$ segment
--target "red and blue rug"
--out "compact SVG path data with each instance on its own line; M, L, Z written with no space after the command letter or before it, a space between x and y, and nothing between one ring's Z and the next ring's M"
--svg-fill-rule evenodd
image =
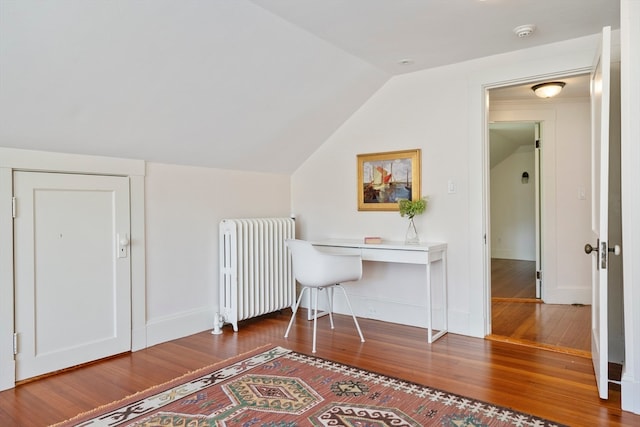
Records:
M255 427L291 427L314 426L378 427L397 426L409 427L432 426L559 426L551 421L465 397L319 358L305 355L279 347L275 347L203 369L120 401L78 416L58 426L104 427L108 426Z

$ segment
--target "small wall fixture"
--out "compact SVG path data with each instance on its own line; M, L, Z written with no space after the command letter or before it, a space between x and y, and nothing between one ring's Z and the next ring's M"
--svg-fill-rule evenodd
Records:
M529 175L526 171L522 173L521 181L523 184L527 184L529 180Z
M549 82L545 83L537 84L531 88L535 94L539 97L544 98L550 98L555 96L559 94L562 90L565 85L565 82Z

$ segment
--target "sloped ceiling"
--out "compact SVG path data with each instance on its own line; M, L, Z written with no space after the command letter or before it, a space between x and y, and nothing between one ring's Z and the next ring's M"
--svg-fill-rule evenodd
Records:
M31 0L1 0L0 5L0 146L142 159L150 161L254 171L291 173L385 82L394 75L600 32L604 24L619 28L619 5L614 0L560 0L545 2L530 0L265 0L141 0L137 1L91 0L39 1ZM532 38L519 39L511 29L531 22L538 27Z
M489 126L490 152L490 168L494 167L518 150L525 149L532 151L534 150L535 136L535 123L491 123Z

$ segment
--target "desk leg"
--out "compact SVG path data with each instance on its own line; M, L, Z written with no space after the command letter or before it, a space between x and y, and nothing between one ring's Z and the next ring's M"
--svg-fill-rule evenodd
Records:
M427 336L429 344L433 342L433 331L432 318L433 314L432 303L431 275L431 263L429 260L426 265L426 277L427 299Z
M447 270L446 251L444 251L441 256L442 270L442 279L441 284L442 288L443 320L442 329L435 334L433 332L433 310L431 272L431 261L428 261L426 265L427 283L427 290L428 294L427 299L427 305L428 317L427 321L428 343L432 343L444 335L448 332L448 309L447 286Z
M443 294L443 310L444 316L443 325L445 334L448 330L448 291L447 258L447 252L444 250L442 258L442 272Z

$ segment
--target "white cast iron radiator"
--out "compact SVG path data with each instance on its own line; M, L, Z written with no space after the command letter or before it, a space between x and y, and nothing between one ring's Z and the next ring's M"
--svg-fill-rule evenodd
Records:
M250 218L248 219L228 219L222 220L219 227L220 281L220 312L215 315L213 335L222 333L221 326L229 322L237 333L239 321L269 313L292 306L295 302L296 290L291 261L285 240L295 238L295 222L293 218Z

